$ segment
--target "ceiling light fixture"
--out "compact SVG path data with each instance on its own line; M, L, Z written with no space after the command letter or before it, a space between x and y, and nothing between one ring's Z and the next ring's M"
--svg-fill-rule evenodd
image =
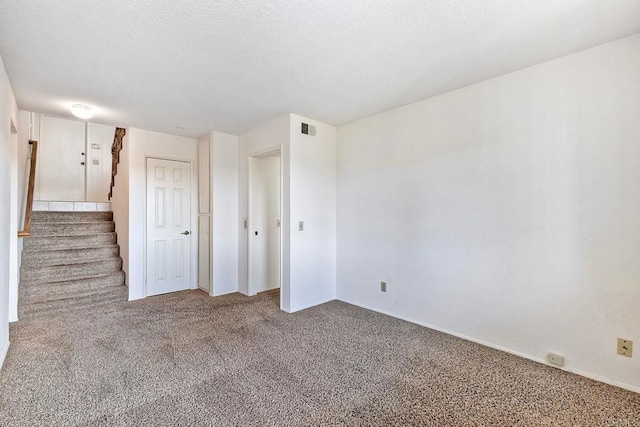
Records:
M85 120L90 118L93 116L93 112L91 107L86 105L80 104L73 104L71 108L71 113L75 116L81 119Z

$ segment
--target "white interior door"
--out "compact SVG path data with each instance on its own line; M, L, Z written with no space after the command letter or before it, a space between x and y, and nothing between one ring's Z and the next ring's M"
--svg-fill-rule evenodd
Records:
M190 289L191 285L191 199L191 164L186 162L155 159L149 158L147 162L147 269L146 273L147 281L147 296Z
M85 136L86 129L84 122L43 116L41 121L40 138L38 149L38 162L36 176L37 196L38 200L59 201L85 201L86 141Z

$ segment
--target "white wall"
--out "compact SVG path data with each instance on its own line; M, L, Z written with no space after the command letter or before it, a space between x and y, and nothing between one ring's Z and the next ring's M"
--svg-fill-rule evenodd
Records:
M211 210L211 169L210 165L211 139L211 135L206 135L206 136L198 140L198 175L199 179L198 186L198 199L199 213L204 214L210 214Z
M111 150L114 140L116 127L107 125L92 123L87 123L86 128L87 139L86 144L86 201L93 202L107 202L111 179L112 165L112 155Z
M301 116L290 115L290 212L291 218L290 231L291 311L296 311L332 300L336 298L336 170L337 166L336 151L336 128ZM301 134L301 122L315 126L318 132L315 137ZM304 231L299 231L299 221L304 221Z
M16 198L12 196L12 187L17 195L17 182L14 186L14 179L17 179L17 150L12 149L12 128L12 122L15 128L19 128L18 113L17 105L1 57L0 60L0 368L4 361L9 345L9 292L10 272L12 268L11 251L16 252L17 242L13 237L17 232L16 215L12 215L13 210L17 212Z
M198 242L197 236L198 216L198 142L194 139L165 134L133 128L129 128L127 132L128 141L129 179L128 270L129 300L140 299L146 297L145 272L145 237L146 233L145 220L146 180L146 158L150 157L191 162L192 171L191 220L191 228L192 236L191 247L192 261L191 271L192 289L197 288L198 273L197 266Z
M210 137L210 163L211 167L210 182L212 206L212 234L211 255L212 277L212 295L221 295L238 291L238 244L240 224L238 211L239 207L238 186L238 160L239 140L238 136L213 131Z
M26 205L29 169L28 163L30 162L29 149L29 143L30 135L29 128L30 122L29 117L29 113L24 111L19 111L18 115L17 156L16 160L17 172L17 208L11 210L17 213L17 229L21 231L24 227L24 216ZM20 269L23 244L24 239L20 238L11 246L16 248L15 257L12 257L12 263L16 266L12 270L10 278L9 305L9 322L13 322L18 320L18 288L20 277Z
M130 193L130 146L129 131L128 129L122 141L122 149L119 155L119 163L117 167L117 173L114 180L113 195L110 201L115 224L115 230L117 234L117 241L120 248L120 255L123 260L123 270L126 276L126 283L128 287L130 282L129 267L129 241L130 229L129 225L130 211L129 205Z
M242 221L248 218L248 156L267 152L281 145L282 177L282 264L281 309L288 312L298 311L334 299L336 294L336 128L316 121L291 114L279 117L240 136L239 171L240 216L239 251L239 291L247 294L247 231L242 226ZM317 126L318 133L316 137L300 134L301 121ZM298 231L298 221L304 221L304 231Z
M549 350L565 355L567 369L640 392L640 355L629 358L616 355L616 337L640 340L640 165L640 35L624 39L345 125L338 131L338 298L462 336L541 361ZM379 292L382 280L389 282L387 294Z
M11 233L9 234L10 240L10 247L9 260L10 264L9 271L9 303L8 318L10 323L18 320L17 315L18 289L20 258L18 258L19 252L19 240L17 234L22 228L20 222L19 215L20 211L19 182L19 169L18 165L19 153L18 123L11 120L10 152L11 156L10 171L10 227Z

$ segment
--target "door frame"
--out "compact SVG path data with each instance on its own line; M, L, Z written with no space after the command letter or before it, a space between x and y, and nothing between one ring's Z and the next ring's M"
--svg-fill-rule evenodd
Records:
M197 265L198 247L198 230L193 231L193 198L198 196L193 194L197 189L197 182L194 182L194 174L197 173L197 169L194 170L194 160L183 159L165 156L151 155L145 155L144 164L145 199L144 206L143 248L143 274L144 278L143 285L143 298L149 297L147 285L148 281L147 266L147 258L148 250L147 246L148 240L148 209L147 200L149 188L148 187L148 160L151 159L173 161L190 164L190 182L191 187L190 196L191 200L189 204L189 227L191 230L191 234L196 240L191 242L190 250L191 254L190 271L190 289L197 289L197 284L194 288L194 276L198 271ZM195 255L196 266L194 271L193 265Z
M283 147L281 145L250 153L247 158L248 170L248 186L247 225L247 294L252 297L258 294L253 289L252 270L251 266L253 261L252 250L253 245L251 235L251 208L253 191L252 190L252 179L254 172L252 159L258 159L278 155L280 159L279 177L280 191L279 215L280 219L279 236L280 240L279 249L279 270L280 292L280 307L282 307L283 293L283 288L289 285L284 283L283 278L283 229L285 225L283 220L284 190L283 182L284 174Z

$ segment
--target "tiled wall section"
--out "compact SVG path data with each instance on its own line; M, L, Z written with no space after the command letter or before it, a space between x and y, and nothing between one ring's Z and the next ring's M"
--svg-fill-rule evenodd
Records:
M34 211L110 211L111 207L110 203L74 202L52 201L34 201L33 208Z

